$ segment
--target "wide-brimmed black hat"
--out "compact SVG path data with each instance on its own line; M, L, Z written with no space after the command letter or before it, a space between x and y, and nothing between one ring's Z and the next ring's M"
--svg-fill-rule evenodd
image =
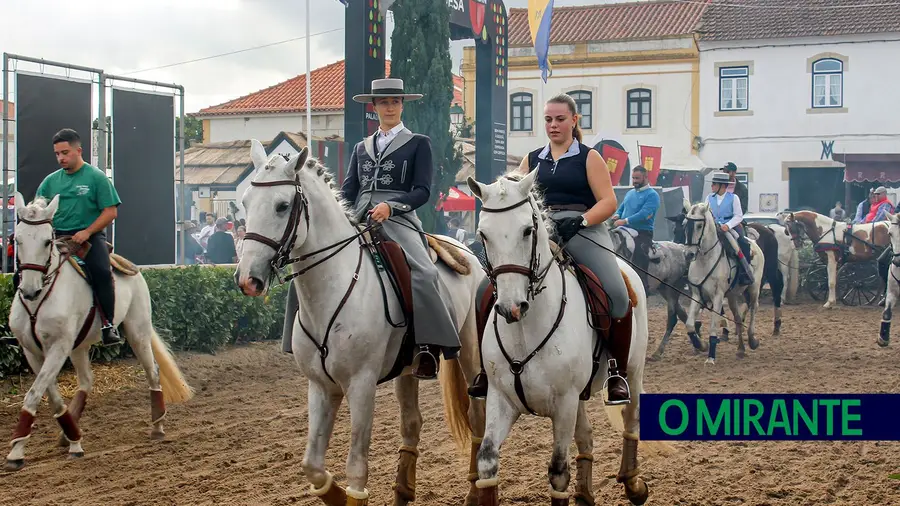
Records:
M373 80L371 84L372 93L355 95L352 100L361 103L370 103L374 98L383 97L398 97L407 100L418 100L424 96L421 94L405 93L403 79L391 78Z

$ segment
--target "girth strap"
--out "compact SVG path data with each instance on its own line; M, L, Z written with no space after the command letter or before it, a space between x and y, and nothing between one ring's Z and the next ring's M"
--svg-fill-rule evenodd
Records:
M567 290L564 267L561 263L557 262L559 267L562 281L562 294L560 308L556 319L550 330L542 341L525 359L518 361L511 358L503 346L498 327L497 319L498 315L496 311L494 313L493 323L495 334L500 350L508 362L512 373L514 377L514 389L520 401L528 412L535 416L537 413L531 409L527 402L521 379L521 375L524 370L525 365L547 344L559 326L564 315L567 302Z

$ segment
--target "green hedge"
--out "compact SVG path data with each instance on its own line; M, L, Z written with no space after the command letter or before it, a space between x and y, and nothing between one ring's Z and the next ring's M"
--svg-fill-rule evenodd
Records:
M151 293L154 325L161 336L176 350L193 350L213 353L224 345L238 341L273 339L281 336L287 285L275 286L266 297L246 297L238 289L233 279L234 268L199 266L195 265L183 268L161 269L147 269L142 271ZM21 372L28 368L19 347L0 345L0 377ZM11 276L0 276L0 333L11 335L8 324L10 306L13 294ZM107 360L133 355L127 344L120 347L94 348L94 359Z

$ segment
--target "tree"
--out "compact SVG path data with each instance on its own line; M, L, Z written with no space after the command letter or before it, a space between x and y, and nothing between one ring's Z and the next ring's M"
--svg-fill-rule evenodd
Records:
M185 139L184 144L186 149L191 146L191 141L202 142L203 140L203 121L195 117L186 115L185 118L184 135ZM179 145L178 140L180 117L175 117L175 148L176 154L179 150Z
M422 99L404 104L404 122L411 131L427 135L431 138L434 164L434 173L429 203L417 211L426 232L443 231L443 225L440 213L434 208L441 193L446 193L455 182L455 177L462 164L462 153L456 146L450 130L450 109L453 96L452 64L449 51L450 35L449 23L450 13L446 0L397 0L392 7L394 14L394 29L392 34L391 65L391 76L403 79L406 91L425 95Z

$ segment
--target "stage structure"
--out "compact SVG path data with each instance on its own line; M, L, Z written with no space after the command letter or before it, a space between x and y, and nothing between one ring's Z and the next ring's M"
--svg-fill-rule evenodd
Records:
M506 171L507 157L507 108L508 46L507 13L503 0L447 0L450 11L450 30L452 40L474 39L476 43L476 112L475 116L476 178L483 182L492 181ZM379 0L351 1L346 9L345 38L346 67L345 84L344 136L349 149L366 136L374 133L378 126L377 116L371 104L358 104L351 99L354 95L369 92L370 81L385 77L386 40L384 19L378 6Z
M33 198L42 179L58 168L51 146L52 135L63 128L73 128L82 136L83 159L111 177L123 202L116 220L106 236L118 252L140 265L183 263L183 237L178 233L189 202L184 202L184 92L183 86L108 74L101 69L4 53L2 61L2 103L8 104L12 97L16 108L2 107L2 151L3 199L8 205L11 194L18 190L28 201ZM0 219L3 231L2 246L6 249L9 231L15 222L14 212L6 211ZM177 142L178 146L180 175L176 183L174 165ZM9 271L7 255L3 255L3 271ZM179 112L175 114L175 99L179 101ZM176 116L179 120L178 132L174 132ZM177 237L181 237L181 246L176 248Z

